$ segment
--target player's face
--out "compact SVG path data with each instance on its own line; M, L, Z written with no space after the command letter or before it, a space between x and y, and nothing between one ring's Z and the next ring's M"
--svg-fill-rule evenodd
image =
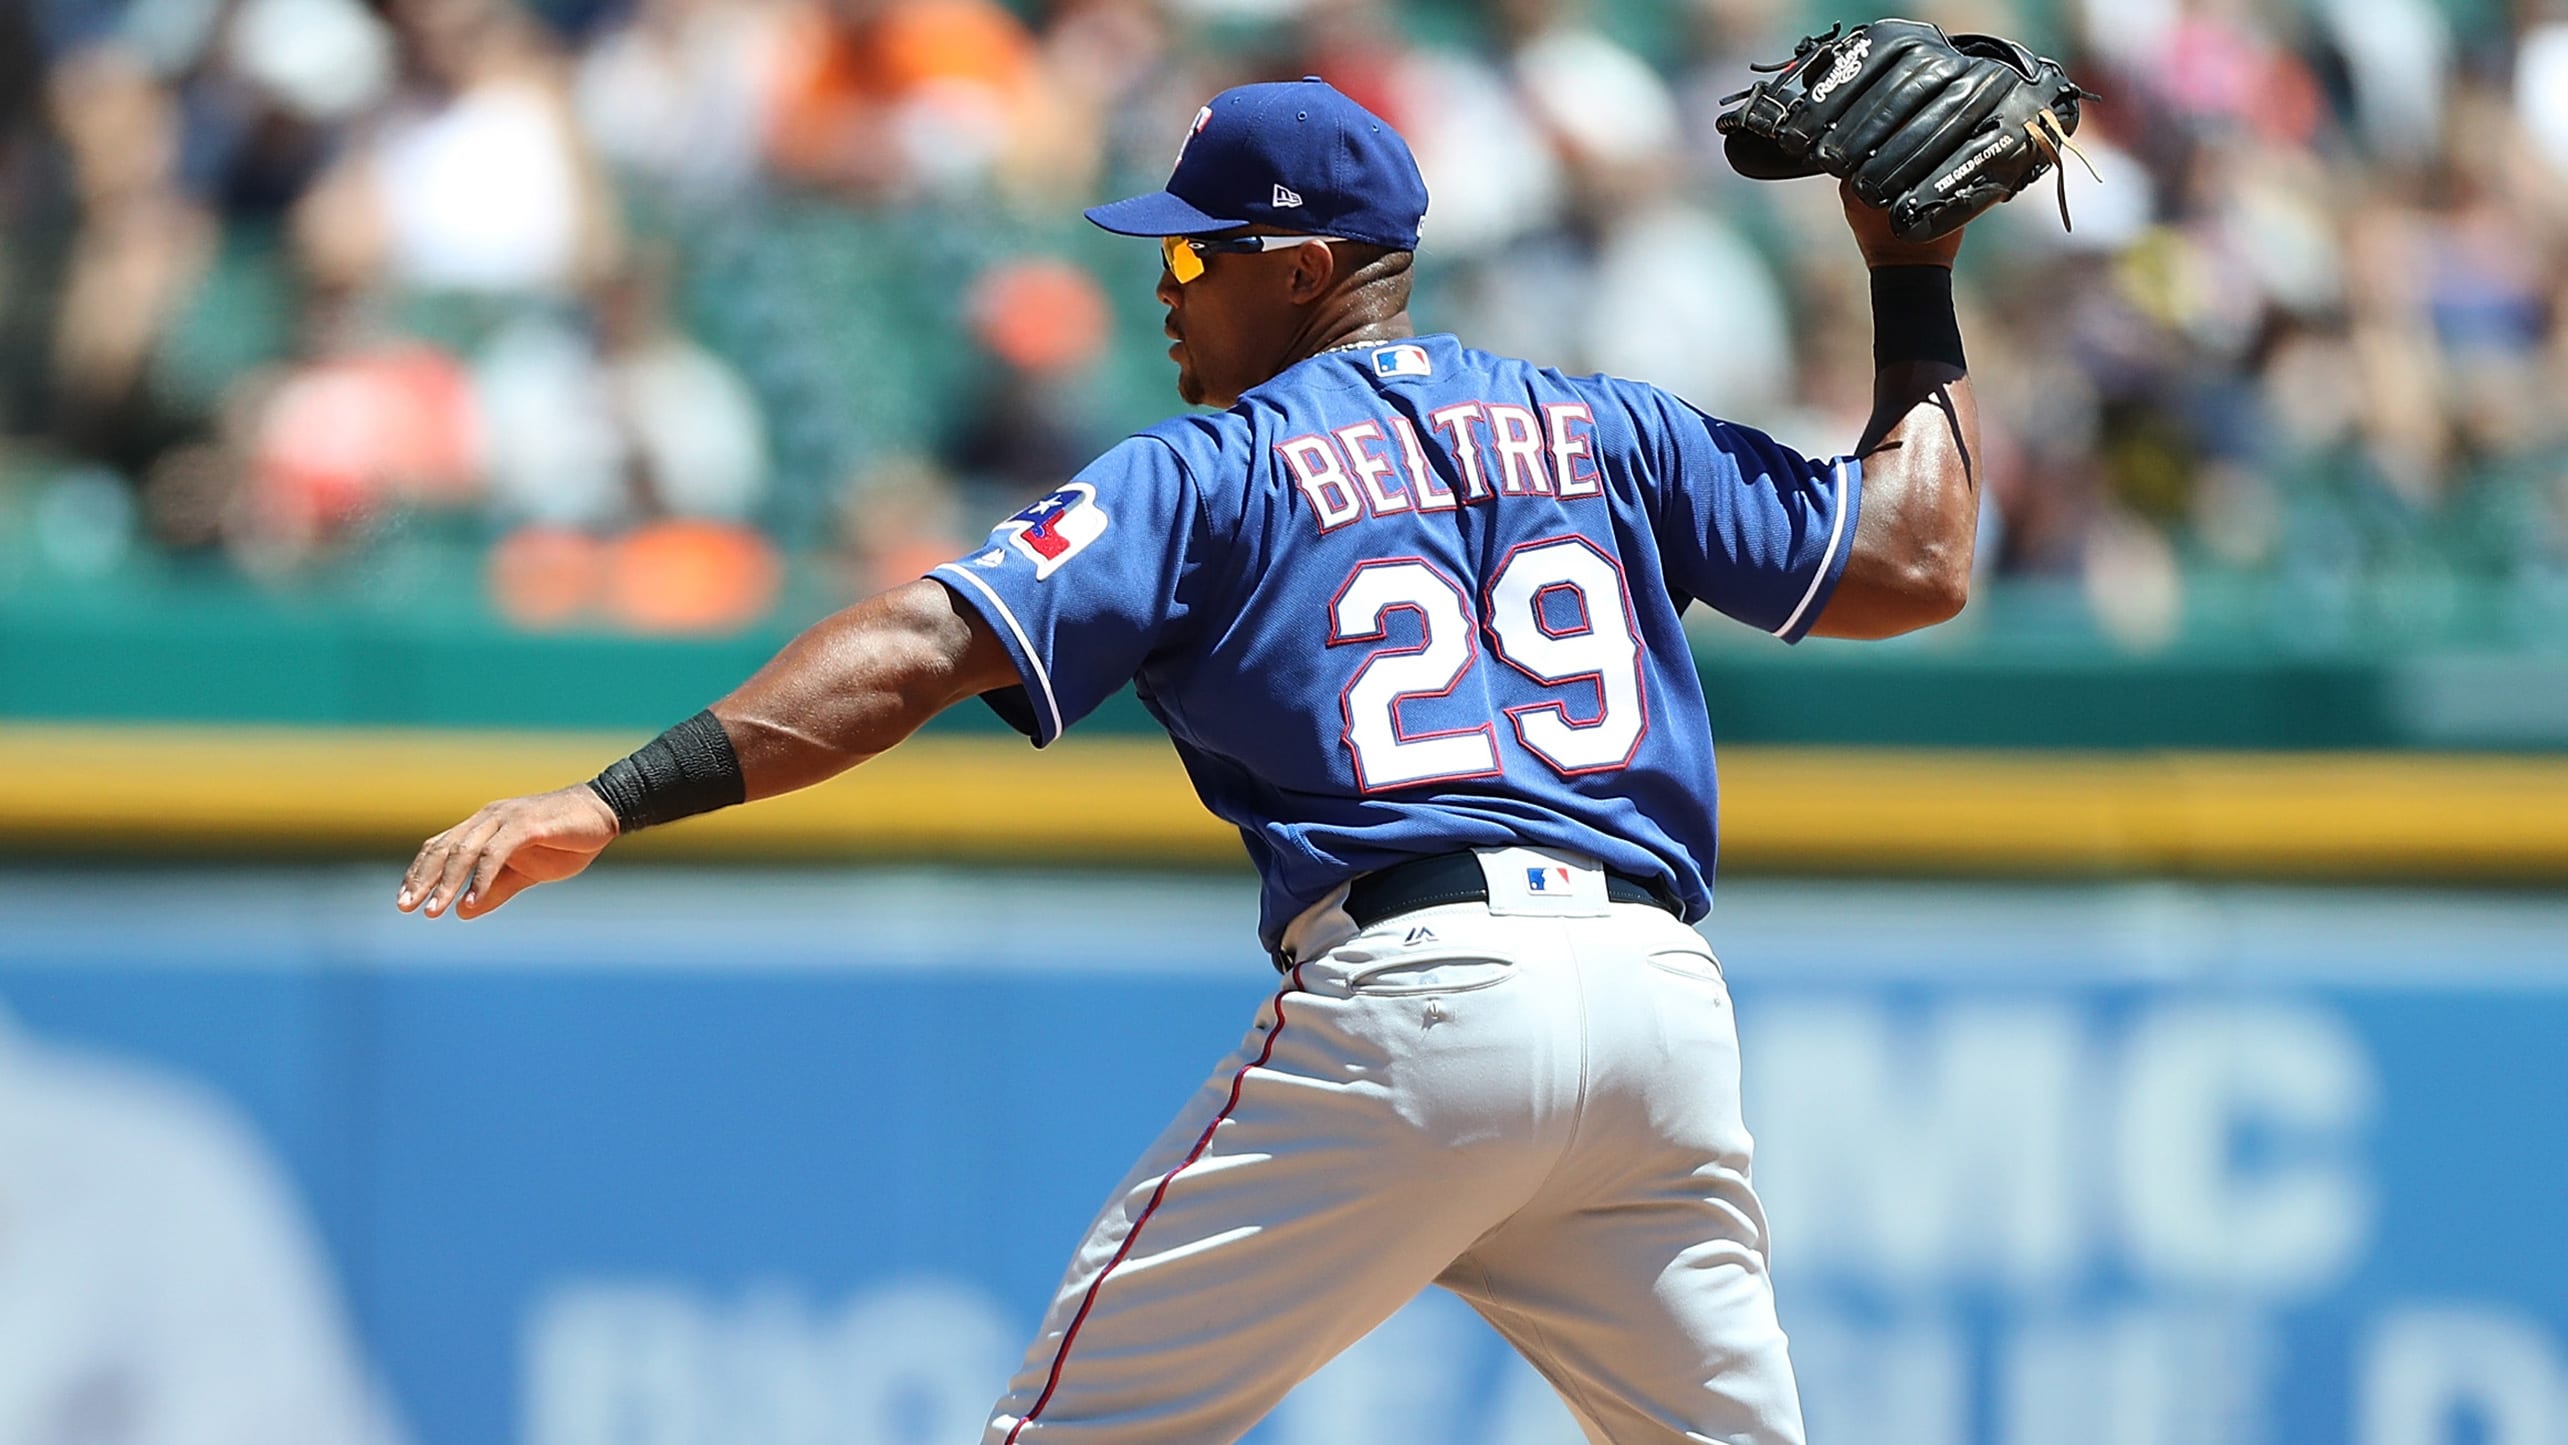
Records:
M1301 327L1310 293L1306 273L1317 259L1304 253L1326 249L1316 242L1269 251L1178 255L1181 244L1163 247L1164 265L1156 294L1168 311L1163 328L1172 341L1168 352L1177 367L1180 397L1192 405L1227 407L1243 392L1269 379L1293 359L1290 349Z

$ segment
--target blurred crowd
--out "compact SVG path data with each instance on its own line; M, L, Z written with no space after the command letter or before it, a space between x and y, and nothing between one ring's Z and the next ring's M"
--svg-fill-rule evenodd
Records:
M1241 80L1323 74L1409 135L1430 183L1419 320L1493 349L1651 380L1820 455L1850 446L1870 398L1863 276L1825 183L1750 184L1724 166L1712 118L1757 62L1846 13L1778 0L57 0L53 0L0 5L0 527L57 574L193 564L291 587L424 540L471 550L493 608L522 625L719 630L767 614L792 560L811 559L846 593L910 577L1176 401L1157 348L1154 253L1083 233L1079 205L1159 182L1201 100ZM2051 181L1973 228L1960 285L1986 432L1985 570L2042 580L2131 648L2165 644L2208 597L2246 596L2277 635L2333 642L2481 630L2568 638L2568 0L1954 0L1920 7L1949 28L2024 36L2096 90L2059 215Z

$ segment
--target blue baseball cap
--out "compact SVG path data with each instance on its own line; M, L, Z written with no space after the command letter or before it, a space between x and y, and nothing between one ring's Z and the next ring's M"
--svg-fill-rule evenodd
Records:
M1315 76L1300 81L1252 84L1224 91L1198 112L1165 190L1089 208L1084 214L1092 223L1118 234L1152 237L1205 235L1257 224L1414 251L1429 196L1407 143L1385 122Z

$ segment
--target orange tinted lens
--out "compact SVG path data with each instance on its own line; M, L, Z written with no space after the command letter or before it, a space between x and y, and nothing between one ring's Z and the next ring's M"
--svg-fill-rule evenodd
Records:
M1205 268L1203 256L1182 237L1164 237L1162 243L1164 262L1171 276L1181 285L1188 283L1202 275Z

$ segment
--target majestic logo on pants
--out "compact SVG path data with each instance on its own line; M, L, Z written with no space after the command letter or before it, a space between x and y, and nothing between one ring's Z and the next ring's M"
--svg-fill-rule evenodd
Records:
M1094 486L1076 481L1053 492L1001 524L1000 529L1017 550L1035 563L1037 580L1043 580L1105 532L1109 515L1096 503Z

